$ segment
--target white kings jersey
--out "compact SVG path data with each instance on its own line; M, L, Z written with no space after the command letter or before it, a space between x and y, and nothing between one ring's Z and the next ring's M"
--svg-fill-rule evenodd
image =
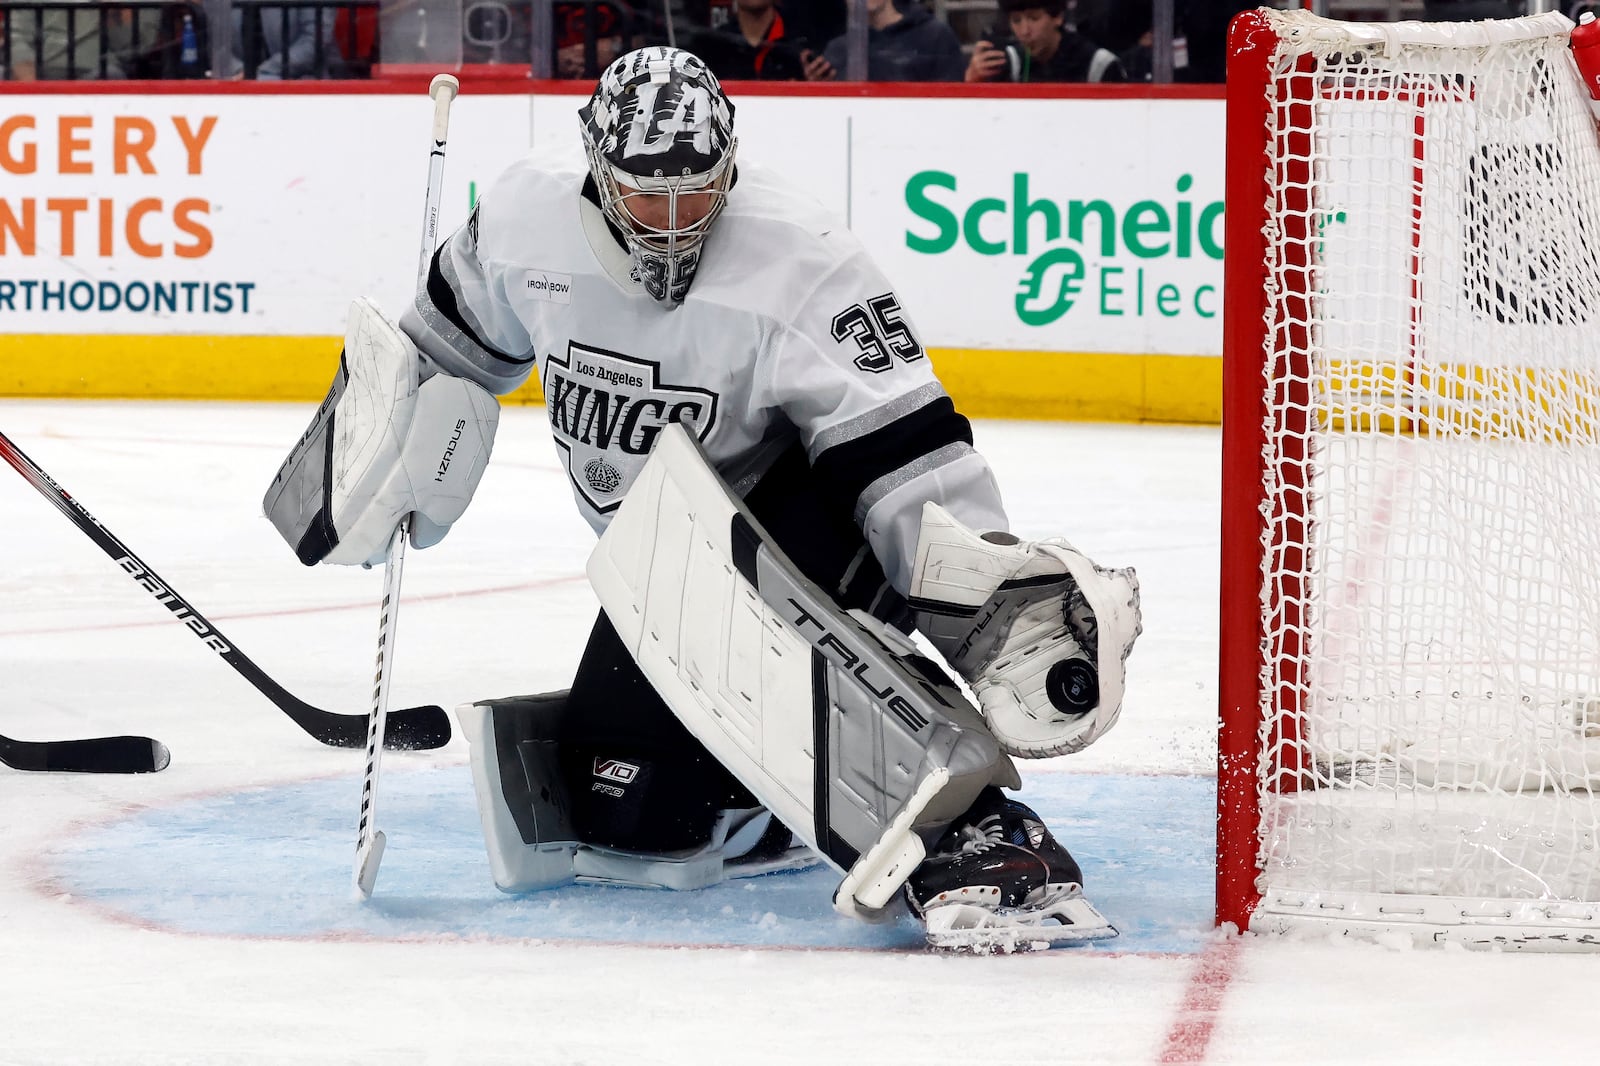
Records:
M427 281L400 321L405 332L442 371L471 379L497 394L508 393L539 367L552 433L580 509L597 532L603 530L639 472L663 426L676 420L694 431L724 479L742 496L782 450L801 442L826 493L852 513L895 588L907 591L924 500L937 501L974 529L1006 529L1006 519L989 466L972 448L968 422L955 412L890 284L849 231L815 202L757 167L741 165L722 216L713 224L686 299L675 307L656 302L630 277L630 257L604 219L581 155L533 155L510 167L481 198L470 218L436 253Z

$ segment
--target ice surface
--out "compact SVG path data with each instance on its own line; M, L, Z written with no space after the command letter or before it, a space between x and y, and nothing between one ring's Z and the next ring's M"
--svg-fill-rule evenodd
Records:
M493 890L477 836L462 739L435 753L386 756L378 817L391 842L372 902L349 900L361 753L319 747L169 616L19 477L0 469L0 732L23 739L145 732L171 745L174 763L159 775L104 777L0 773L0 1063L919 1063L1173 1062L1498 1064L1588 1055L1597 960L1219 938L1210 932L1210 773L1214 764L1218 434L1211 428L980 423L975 428L1022 535L1065 535L1100 563L1138 567L1146 616L1120 725L1087 753L1024 765L1025 792L1084 863L1091 898L1125 933L1109 944L994 960L923 954L909 923L855 927L828 910L826 871L782 874L688 894L586 888L509 898ZM331 710L364 714L370 690L382 572L301 567L261 515L260 497L311 406L0 401L0 428L264 669L302 699ZM478 500L442 545L408 557L390 705L442 704L556 688L568 682L596 606L580 574L593 537L575 513L539 411L509 410Z

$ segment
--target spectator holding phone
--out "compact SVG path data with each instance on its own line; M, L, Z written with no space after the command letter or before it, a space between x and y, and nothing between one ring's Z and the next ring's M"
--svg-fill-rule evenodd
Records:
M965 64L959 39L948 25L937 19L917 0L865 0L868 19L868 81L962 81ZM824 59L829 69L827 78L842 73L846 67L847 36L841 34L828 42L824 51Z
M1065 0L1000 0L1001 11L1006 15L1011 38L992 33L976 43L964 75L966 81L1065 82L1126 82L1127 76L1115 54L1103 48L1065 24Z
M732 20L722 29L705 30L696 34L692 48L720 80L825 80L834 77L834 70L823 57L812 50L808 41L789 36L776 0L734 0Z

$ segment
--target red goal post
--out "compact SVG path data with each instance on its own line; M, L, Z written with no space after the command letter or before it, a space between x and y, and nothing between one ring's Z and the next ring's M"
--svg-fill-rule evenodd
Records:
M1218 799L1217 920L1243 929L1361 933L1407 930L1420 939L1535 948L1600 947L1600 139L1566 43L1573 24L1558 13L1472 24L1344 24L1303 12L1260 10L1237 17L1230 33L1228 78Z

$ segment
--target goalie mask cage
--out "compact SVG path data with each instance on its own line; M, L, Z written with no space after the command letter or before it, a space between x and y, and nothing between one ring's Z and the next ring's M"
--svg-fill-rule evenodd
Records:
M1474 24L1343 24L1304 13L1258 10L1235 19L1229 49L1217 921L1259 930L1411 931L1421 939L1539 948L1600 947L1600 235L1600 139L1567 44L1572 23L1558 14Z

